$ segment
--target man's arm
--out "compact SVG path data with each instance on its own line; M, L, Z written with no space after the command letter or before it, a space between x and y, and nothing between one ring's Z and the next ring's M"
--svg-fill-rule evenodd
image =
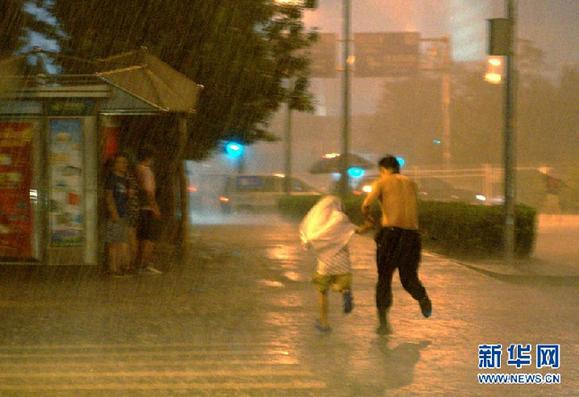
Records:
M155 194L151 191L146 191L146 195L148 202L152 209L153 213L156 217L160 217L161 216L159 207L156 200Z
M370 206L377 200L380 195L380 190L379 181L377 181L372 184L372 190L368 194L364 200L362 206L361 210L364 217L367 221L374 222L370 216Z

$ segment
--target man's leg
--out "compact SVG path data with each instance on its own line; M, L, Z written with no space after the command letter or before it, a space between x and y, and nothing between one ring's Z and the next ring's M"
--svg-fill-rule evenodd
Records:
M129 256L128 263L129 271L134 271L138 268L137 263L138 265L138 252L139 252L137 236L137 232L135 227L129 227L128 230L129 252L128 255Z
M325 328L329 328L328 316L329 308L328 292L327 290L323 292L319 291L318 290L318 294L320 309L320 318L319 323L321 327Z
M134 267L137 272L143 270L144 266L143 256L144 252L144 243L146 239L146 232L147 220L145 211L139 210L138 221L136 229L136 246L135 263Z
M401 252L399 260L399 273L401 282L406 291L416 300L419 302L422 314L426 317L430 317L432 310L432 305L425 288L418 277L418 272L421 255L421 242L420 235L416 232L410 232L404 231L400 241L401 247Z
M119 271L118 266L117 244L113 243L108 243L107 246L108 260L108 264L109 272L113 274L117 273Z
M145 271L150 274L162 274L162 272L154 268L151 264L151 262L154 244L155 234L153 215L151 211L145 210L140 210L139 227L137 233L137 237L139 240L139 247L137 259L138 271Z
M378 281L376 287L376 306L379 313L386 313L392 304L392 292L391 287L393 272L394 269L386 267L380 268L379 264L378 277Z
M154 246L154 242L149 240L143 240L139 243L141 248L140 250L139 261L140 259L139 267L141 270L145 270L148 274L162 274L162 272L158 270L151 265L151 260Z
M118 252L118 267L120 271L129 271L130 269L129 254L129 247L127 243L121 243L117 245L119 245Z
M376 304L380 326L376 331L381 334L389 333L390 330L387 319L387 313L392 303L392 293L391 286L393 273L396 267L392 262L392 254L393 244L391 231L383 230L378 237L377 242L376 260L378 275L378 281L376 287Z
M377 329L377 333L382 334L390 333L391 331L387 316L392 303L392 295L391 286L393 271L395 269L386 269L381 273L379 273L377 286L376 287L376 303L379 322L379 328Z
M149 265L151 260L153 249L153 242L149 240L144 240L141 242L142 244L141 265L143 268Z

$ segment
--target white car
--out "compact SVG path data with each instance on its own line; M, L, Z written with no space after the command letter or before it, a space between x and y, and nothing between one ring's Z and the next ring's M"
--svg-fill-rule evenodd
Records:
M235 211L248 211L271 210L277 209L279 199L285 195L285 177L280 174L258 175L242 175L227 176L223 193L219 198L221 208L224 213L229 213ZM291 177L291 195L320 195L321 193L307 184L299 178Z

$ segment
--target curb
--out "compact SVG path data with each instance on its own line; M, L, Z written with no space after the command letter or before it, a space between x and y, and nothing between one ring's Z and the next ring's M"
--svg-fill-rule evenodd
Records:
M454 260L450 262L477 272L492 278L503 281L508 282L522 284L538 284L561 285L579 286L579 276L573 275L551 275L529 274L513 273L515 274L503 273L490 270L471 264Z

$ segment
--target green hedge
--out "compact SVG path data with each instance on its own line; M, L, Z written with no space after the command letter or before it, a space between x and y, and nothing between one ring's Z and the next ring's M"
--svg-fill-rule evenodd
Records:
M490 206L472 205L464 203L454 203L426 201L419 203L419 220L421 230L424 234L424 244L432 249L449 255L484 256L491 257L501 255L503 244L503 206ZM516 254L521 257L528 257L532 251L535 238L535 227L536 211L528 206L518 205L516 209ZM303 218L307 212L318 200L320 196L288 196L281 199L279 203L280 212L285 216L297 220ZM361 224L363 220L360 209L363 198L359 196L351 196L344 200L345 211L354 223ZM375 219L379 219L380 213L379 207L375 206L372 210Z

